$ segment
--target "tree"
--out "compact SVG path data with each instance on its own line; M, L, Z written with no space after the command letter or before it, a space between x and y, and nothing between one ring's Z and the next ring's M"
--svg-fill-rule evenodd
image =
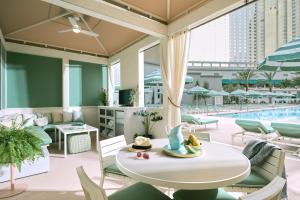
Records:
M296 76L292 79L292 85L296 86L300 86L300 72L295 73Z
M201 100L202 99L203 99L205 106L207 110L207 114L208 113L207 100L207 99L211 97L206 93L201 93L203 94L199 94ZM208 89L209 89L209 83L208 82L204 82L203 84L203 88Z
M253 70L249 70L249 69L247 70L242 72L238 72L238 75L237 73L236 78L240 80L241 82L245 82L245 85L244 83L246 91L248 91L249 87L249 81L250 79L255 77L256 75L254 71Z
M283 88L288 88L293 86L294 85L293 81L286 79L280 82L280 87ZM299 84L300 82L300 77L299 79Z
M276 74L276 72L265 72L261 74L265 79L266 82L269 88L269 91L272 92L273 86L273 80ZM272 103L272 99L270 96L269 101L269 103Z
M273 80L276 74L276 72L265 72L261 74L265 79L266 82L269 88L269 91L272 92L273 86Z

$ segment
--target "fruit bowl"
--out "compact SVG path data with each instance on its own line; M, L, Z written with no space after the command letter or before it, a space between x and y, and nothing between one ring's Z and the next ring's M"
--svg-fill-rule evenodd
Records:
M193 151L193 152L187 150L185 146L183 144L182 147L180 149L176 150L172 150L169 145L165 145L163 148L163 152L168 155L173 157L184 158L188 158L197 157L201 155L202 154L202 150L201 149Z

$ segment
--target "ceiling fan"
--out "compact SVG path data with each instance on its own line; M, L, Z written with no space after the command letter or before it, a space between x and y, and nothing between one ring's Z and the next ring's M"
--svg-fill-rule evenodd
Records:
M76 16L69 16L68 19L70 23L72 26L72 28L71 29L67 29L58 31L60 33L64 33L73 31L75 33L80 33L90 36L94 37L98 37L99 34L96 33L92 31L88 31L81 28L79 24L77 22L81 21L80 20L80 17Z

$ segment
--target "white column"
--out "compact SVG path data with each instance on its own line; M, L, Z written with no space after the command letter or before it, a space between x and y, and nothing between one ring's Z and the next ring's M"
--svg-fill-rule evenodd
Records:
M138 83L138 105L136 106L143 107L144 107L144 51L139 51L141 52L138 52Z
M63 108L69 108L69 58L65 57L63 59L62 73L63 71Z

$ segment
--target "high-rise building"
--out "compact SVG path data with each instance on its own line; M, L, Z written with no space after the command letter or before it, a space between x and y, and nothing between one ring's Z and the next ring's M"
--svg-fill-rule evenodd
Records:
M235 62L259 62L265 58L268 55L276 50L277 48L293 39L297 36L300 36L300 0L258 0L258 1L234 12L229 15L229 32L230 38L229 42L230 50L230 61Z
M240 9L230 14L229 15L229 36L230 62L250 62L256 60L256 56L254 52L256 52L256 43L252 42L256 40L256 18L255 14L256 12L256 8L254 4L245 7Z

